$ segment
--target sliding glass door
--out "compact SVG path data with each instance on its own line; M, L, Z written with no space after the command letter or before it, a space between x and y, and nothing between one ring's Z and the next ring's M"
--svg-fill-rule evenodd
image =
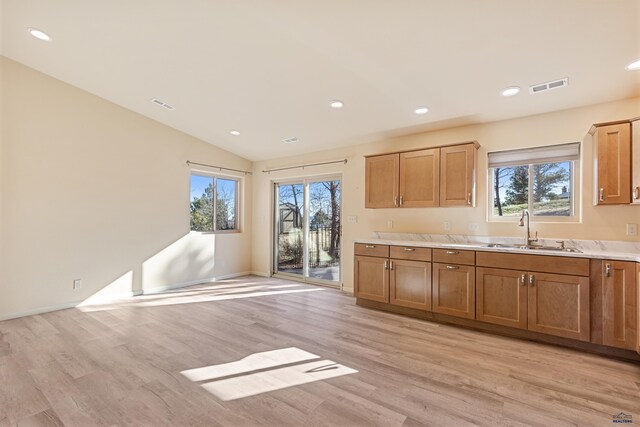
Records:
M275 183L275 202L274 269L275 273L296 276L300 279L327 284L340 285L341 221L341 182L339 178L330 178L312 178L301 180Z

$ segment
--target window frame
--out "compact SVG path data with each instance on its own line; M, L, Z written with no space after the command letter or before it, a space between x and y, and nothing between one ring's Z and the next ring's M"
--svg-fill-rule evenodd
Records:
M243 177L208 172L194 169L189 172L189 228L191 233L210 234L222 234L241 233L242 231L240 198L243 182ZM193 175L213 179L214 192L213 193L213 219L212 217L213 230L207 231L191 230L191 216L190 207L192 202L191 195L191 180ZM235 228L226 230L217 230L217 205L218 201L217 192L217 179L222 179L235 182L235 196L234 201L235 213Z
M556 159L553 161L532 161L526 164L528 168L529 183L528 188L528 209L530 213L530 221L541 223L577 223L581 222L580 208L581 204L580 165L582 161L582 155L578 160L564 159ZM570 204L571 208L571 216L566 216L538 215L534 215L533 206L533 167L538 164L557 163L563 162L571 162L571 168L569 182L572 196ZM516 222L520 219L519 215L506 217L502 216L494 215L494 167L487 167L487 222ZM506 167L525 166L520 164L515 164L510 166L501 166Z

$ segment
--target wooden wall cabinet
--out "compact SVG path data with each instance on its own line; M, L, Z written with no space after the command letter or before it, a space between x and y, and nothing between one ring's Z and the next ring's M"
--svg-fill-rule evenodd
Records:
M398 206L399 177L400 163L399 154L390 154L388 155L375 156L366 158L365 169L365 208L388 208Z
M476 147L472 144L444 147L440 149L441 163L440 206L475 206L475 184L477 163Z
M629 121L615 123L594 125L590 131L593 136L594 163L595 199L595 205L630 204L631 199L631 125Z
M638 276L639 272L636 263L632 262L601 260L592 260L592 284L594 288L591 293L593 306L592 315L593 332L591 342L625 349L638 350L638 303Z
M632 170L632 174L631 195L632 203L640 205L640 118L632 120Z
M479 145L475 142L382 155L366 156L365 161L365 208L461 206L474 206L477 162L477 152Z
M435 312L463 318L475 319L475 266L433 263L433 311Z

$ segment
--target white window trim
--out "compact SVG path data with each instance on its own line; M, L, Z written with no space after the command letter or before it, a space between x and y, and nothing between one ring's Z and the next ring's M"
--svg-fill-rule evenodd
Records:
M242 211L244 207L241 203L244 185L244 177L210 172L194 168L190 170L188 183L189 187L189 202L188 206L189 212L189 225L190 233L207 234L229 234L242 233L243 229L242 217L243 219ZM237 228L230 230L223 230L203 231L191 230L190 219L191 189L191 176L194 175L214 178L214 195L213 220L214 228L216 223L217 203L217 179L233 180L237 182L235 198L236 222Z
M538 223L581 223L581 170L580 165L582 161L582 154L578 160L557 160L558 162L567 161L572 161L572 169L570 179L573 194L572 203L572 211L573 215L564 217L560 216L535 216L531 210L530 221ZM493 214L494 199L493 176L492 170L495 168L487 167L487 222L504 223L515 222L519 221L520 216L501 217ZM533 186L529 184L529 192L528 199L532 205L533 195ZM539 164L539 162L533 162L528 164L529 168L529 176L531 176L531 169L534 164Z

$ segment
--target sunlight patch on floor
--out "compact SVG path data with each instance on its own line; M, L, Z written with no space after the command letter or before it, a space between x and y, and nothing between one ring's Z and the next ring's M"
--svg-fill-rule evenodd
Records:
M223 401L230 401L286 388L356 373L358 371L330 360L323 360L318 356L295 347L252 354L238 361L205 367L182 371L181 374L192 381L201 383L202 387Z
M174 296L153 301L139 302L141 303L134 304L139 307L147 307L195 303L229 300L277 295L282 294L300 293L324 291L322 288L311 288L307 289L301 289L277 291L267 291L249 292L233 294L215 295L201 295L197 297L184 297Z

